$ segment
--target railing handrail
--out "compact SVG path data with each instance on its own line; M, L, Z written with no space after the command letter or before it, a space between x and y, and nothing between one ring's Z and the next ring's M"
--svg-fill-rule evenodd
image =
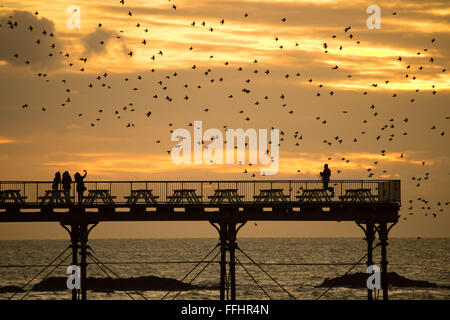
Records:
M297 179L275 180L258 180L253 180L84 180L85 183L170 183L168 182L177 183L206 183L204 182L211 183L251 183L255 182L268 183L277 183L300 182L322 182L322 179L307 179L303 180ZM370 180L358 179L334 180L333 179L329 180L330 183L337 182L368 182L372 183L381 182L400 181L400 179L374 179ZM53 183L53 180L45 181L21 180L0 180L0 183ZM73 180L72 183L76 183Z
M171 194L176 189L195 189L202 203L206 202L215 190L232 188L239 189L240 195L245 196L245 201L260 199L256 196L265 189L282 189L287 193L290 200L292 201L298 198L297 194L308 190L325 189L324 198L331 192L331 198L337 197L345 199L352 196L352 192L358 190L354 197L363 199L364 189L371 189L370 193L381 201L394 202L401 202L401 181L397 179L371 180L356 179L336 180L328 180L328 187L320 178L314 179L258 180L158 180L119 180L115 181L101 180L84 181L84 191L88 191L92 198L103 197L99 194L95 194L94 190L109 190L110 196L118 199L114 201L120 202L130 198L130 191L141 189L153 190L154 195L158 197L160 202L166 202L169 198L173 201ZM35 202L44 201L49 193L52 197L59 197L52 193L54 186L52 181L0 181L1 202L10 201L22 201L22 197L28 202ZM78 196L84 197L83 193L78 193L78 182L72 181L70 188L66 188L73 197ZM15 200L20 196L10 193L16 190L21 190L21 199ZM316 193L313 198L319 200L320 196ZM65 186L60 182L57 189ZM268 197L275 201L275 196Z

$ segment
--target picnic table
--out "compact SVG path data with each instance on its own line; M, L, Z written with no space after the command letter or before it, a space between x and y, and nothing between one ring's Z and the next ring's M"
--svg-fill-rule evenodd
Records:
M83 198L83 204L86 205L95 205L97 200L101 200L102 203L108 205L112 205L114 204L114 200L117 196L112 196L110 195L110 191L108 189L104 190L98 189L100 190L89 190L89 192L87 196Z
M0 204L10 203L19 204L25 204L25 199L27 199L27 197L23 196L21 196L20 190L4 190L0 191ZM12 202L7 202L7 201L11 201Z
M377 198L371 193L371 189L348 189L346 190L345 191L345 195L341 196L339 196L339 199L343 202L376 202Z
M123 198L127 199L126 203L127 205L131 205L138 204L140 199L141 200L145 200L143 201L148 205L155 204L157 203L156 199L160 197L158 196L154 196L152 192L152 190L142 189L138 189L140 190L132 190L130 196L126 196Z
M46 190L44 196L38 197L39 200L41 205L72 205L74 197L71 197L69 193L63 190Z
M272 202L279 203L289 201L289 196L283 194L283 189L261 189L259 195L254 197L256 203L265 203Z
M222 204L223 202L232 203L242 203L243 195L239 195L237 189L216 189L214 195L212 196L207 196L210 200L210 204Z
M302 202L326 202L331 201L331 197L328 195L327 190L323 189L302 189L302 194L295 197L297 198Z
M171 196L166 196L169 200L169 204L180 204L184 202L185 201L190 204L201 204L201 196L196 195L196 189L175 189L177 190L173 190L173 195Z

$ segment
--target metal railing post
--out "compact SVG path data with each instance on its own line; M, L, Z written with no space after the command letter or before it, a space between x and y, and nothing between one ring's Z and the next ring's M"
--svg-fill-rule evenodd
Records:
M165 199L167 203L168 189L168 183L170 182L164 182L165 186Z
M203 181L202 181L200 186L201 188L201 195L200 198L201 196L201 201L204 202L203 195Z
M289 180L289 196L291 202L292 200L292 187L291 180Z

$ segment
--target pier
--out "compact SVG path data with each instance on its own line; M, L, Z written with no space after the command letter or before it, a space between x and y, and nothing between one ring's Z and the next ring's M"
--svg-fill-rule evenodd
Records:
M314 180L244 180L242 181L93 181L85 182L87 189L82 199L76 197L76 187L74 183L70 191L52 190L52 182L34 181L0 181L0 222L54 222L60 224L70 235L72 254L72 265L80 265L81 277L81 289L72 289L72 300L87 300L86 279L87 272L88 240L90 231L101 222L112 221L202 221L210 223L218 232L220 252L220 299L236 300L235 251L239 249L237 242L238 231L249 221L344 221L353 222L363 230L367 244L366 262L368 266L373 265L373 254L374 243L378 238L381 249L381 282L384 301L388 299L387 262L388 235L391 228L398 222L401 199L400 180L331 180L329 184L334 190L334 195L323 189L322 181ZM373 292L368 288L368 299L373 300Z

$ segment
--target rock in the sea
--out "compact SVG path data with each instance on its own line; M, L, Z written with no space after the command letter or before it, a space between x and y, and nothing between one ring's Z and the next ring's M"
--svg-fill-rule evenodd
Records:
M0 293L15 293L13 292L21 293L26 291L24 290L20 287L12 285L13 286L8 286L0 287Z
M370 275L369 273L360 273L348 274L343 276L329 279L327 277L323 282L323 283L315 287L330 287L334 286L337 287L360 288L367 288L367 280ZM399 275L395 272L388 272L388 282L390 286L397 287L410 287L427 288L431 288L444 287L427 281L416 280L412 280Z

